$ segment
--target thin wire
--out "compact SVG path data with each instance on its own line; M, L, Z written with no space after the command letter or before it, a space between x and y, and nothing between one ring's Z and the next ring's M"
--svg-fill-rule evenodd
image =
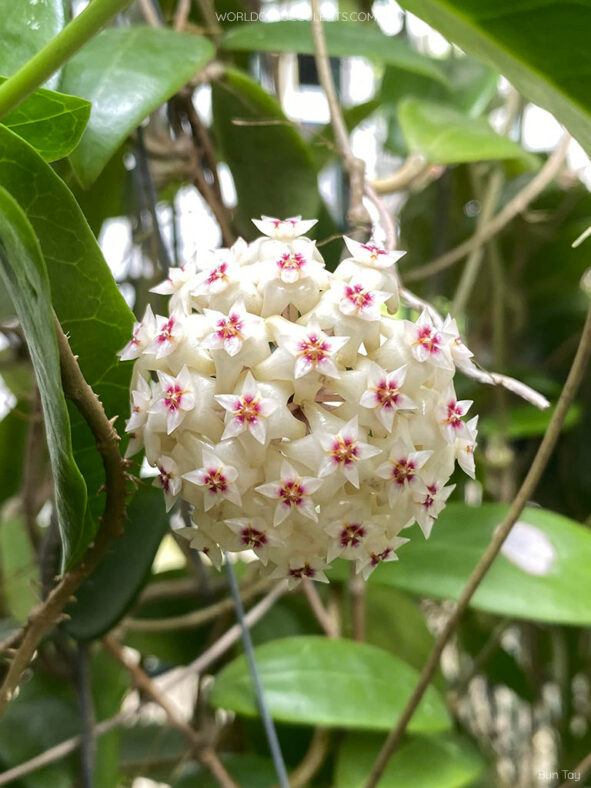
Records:
M280 788L290 788L286 769L275 727L267 705L266 704L257 666L250 632L244 617L244 610L233 566L226 552L225 557L230 590L234 601L237 619L241 629L243 644L246 656L257 703L262 720L269 747L272 757Z

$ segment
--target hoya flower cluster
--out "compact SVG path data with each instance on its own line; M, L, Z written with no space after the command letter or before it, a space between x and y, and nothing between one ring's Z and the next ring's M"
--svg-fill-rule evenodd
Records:
M120 357L134 360L132 414L127 424L130 456L143 449L149 463L159 471L154 483L162 488L169 510L180 497L193 505L195 528L183 529L184 534L219 567L223 551L253 550L273 577L288 577L292 584L303 578L325 579L324 571L337 556L353 562L365 579L380 562L396 560L396 549L408 540L400 534L417 521L426 538L453 488L447 484L456 462L472 477L477 418L463 421L471 402L457 400L453 385L455 367L472 363L453 319L436 326L425 311L416 322L392 317L398 309L397 259L403 254L345 239L349 254L331 274L314 242L304 236L315 221L263 219L254 223L264 235L249 245L242 240L174 270L153 292L170 296L168 316L154 315L149 306Z

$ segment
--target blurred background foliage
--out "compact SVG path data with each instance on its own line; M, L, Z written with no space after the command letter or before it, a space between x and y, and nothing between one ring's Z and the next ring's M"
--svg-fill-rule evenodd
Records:
M89 380L120 427L127 414L128 369L113 364L130 331L131 313L144 314L149 288L200 250L255 235L249 218L269 215L319 217L314 233L330 268L340 257L349 194L314 63L308 4L252 0L145 0L134 4L0 125L0 184L26 213L48 272L52 303ZM578 286L589 259L590 240L572 247L591 222L591 97L588 44L591 10L587 5L465 0L345 1L322 4L328 48L353 147L399 229L402 281L442 311L452 313L482 367L515 376L556 401L575 351L588 301ZM482 585L380 787L556 786L591 751L591 532L591 412L588 374L531 506ZM525 474L551 416L508 393L463 379L456 386L481 415L476 482L461 481L428 542L416 538L400 552L400 563L380 566L366 588L364 638L352 624L355 589L342 566L334 566L331 587L285 595L251 628L261 674L293 785L362 787L384 734L393 726L446 616ZM165 682L215 644L235 620L225 579L172 535L159 493L142 483L131 501L124 535L80 590L64 621L45 639L0 725L0 762L6 773L72 736L81 736L70 750L17 780L25 788L214 785L183 736L100 643L107 632L128 648L151 679ZM81 470L89 502L77 529L60 537L39 395L22 330L7 292L0 290L0 505L1 630L9 639L35 602L45 598L63 561L75 564L94 535L104 502L102 469L87 428L71 408L73 460ZM205 742L214 742L239 786L269 788L276 780L240 648L234 647L169 690L182 715ZM7 78L86 5L82 2L0 0L0 75ZM523 201L503 227L448 265L431 264L482 230L515 199ZM252 562L235 565L248 606L269 591ZM329 641L310 603L311 592L342 638ZM121 723L95 736L92 727L124 709ZM550 166L552 174L530 200L522 197ZM576 138L565 144L557 120Z

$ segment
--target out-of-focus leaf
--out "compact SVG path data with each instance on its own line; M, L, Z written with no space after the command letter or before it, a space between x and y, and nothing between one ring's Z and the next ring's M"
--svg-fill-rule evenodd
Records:
M23 328L39 387L54 481L56 505L64 552L69 557L83 532L86 506L86 485L73 457L69 418L61 383L60 365L53 321L49 282L40 247L30 223L19 205L6 190L0 187L0 276L10 294Z
M236 780L239 785L249 788L268 788L276 783L277 776L272 761L255 755L247 754L229 754L220 756L230 775ZM219 783L202 767L193 765L186 768L179 777L172 782L171 788L215 788Z
M161 540L168 526L168 519L160 491L150 487L142 489L136 494L130 506L123 536L114 542L110 551L90 577L85 581L76 594L77 601L68 611L71 617L66 626L70 634L78 640L91 640L100 636L114 627L130 608L149 576L152 563Z
M17 401L15 406L0 422L0 506L9 498L17 493L21 484L25 442L27 433L29 404L25 401Z
M472 117L478 117L483 113L496 93L499 79L499 74L489 66L470 57L454 57L443 61L441 65L452 85L453 104L461 111Z
M20 512L18 501L9 502L0 513L0 558L3 610L15 620L21 622L25 621L31 609L40 599L37 590L39 579L35 555L27 534L23 516Z
M276 640L255 649L256 659L269 710L277 721L332 727L377 730L388 730L394 725L418 678L416 671L398 658L371 645L347 640L334 640L313 636L304 636ZM224 668L216 678L210 700L213 705L252 717L258 713L245 656L241 656ZM410 725L410 730L432 732L448 728L450 723L443 701L434 689L430 687Z
M391 587L387 588L369 583L366 590L366 640L370 643L394 654L417 670L421 670L433 644L433 637L428 628L415 600L407 594ZM439 688L442 688L440 680Z
M588 31L591 25L591 7L585 3L565 3L558 0L520 4L516 4L513 0L403 0L402 5L434 27L468 53L491 64L506 77L528 98L556 115L587 150L591 150L591 88L588 77Z
M206 38L163 28L135 27L104 30L71 59L64 69L60 86L63 91L86 98L92 103L90 119L80 143L71 157L72 164L81 182L87 186L94 181L125 139L146 116L174 94L210 60L214 52L213 46Z
M121 730L120 747L120 764L122 769L135 775L149 777L156 780L170 778L171 766L181 761L187 750L187 740L178 729L154 723L138 723L130 727L126 727Z
M67 20L64 0L45 0L41 2L16 2L12 0L0 0L0 74L7 76L11 75L32 58L38 51L61 31ZM56 73L48 82L47 87L55 87L59 78Z
M358 56L397 66L411 73L422 74L445 84L447 80L444 74L433 59L421 55L412 49L405 40L385 35L376 26L342 22L325 22L323 26L329 55L336 57L345 57ZM271 23L248 23L232 29L224 37L222 46L228 50L251 51L290 52L306 54L314 54L310 23L306 21L282 21Z
M127 414L129 406L128 394L131 369L129 365L119 364L115 353L126 344L131 332L133 317L118 289L93 235L72 195L62 181L31 146L8 129L0 126L0 181L25 212L39 240L49 278L53 306L65 332L69 335L72 352L77 355L84 377L99 396L109 418ZM89 490L89 509L94 519L94 524L89 520L76 543L70 546L69 565L81 555L94 534L97 519L104 507L104 496L97 494L104 481L104 471L90 430L76 411L71 408L72 441L76 460Z
M2 123L31 144L43 157L46 161L54 161L66 156L76 147L84 130L90 114L90 103L84 99L40 88L15 109L2 119ZM6 78L0 77L0 85Z
M512 408L507 412L505 421L502 426L504 432L508 438L515 440L542 436L545 432L552 417L555 408L551 407L543 411L525 405ZM497 433L501 426L499 420L493 416L488 416L479 423L479 430L484 436L489 437ZM580 422L582 414L581 407L575 403L568 411L564 422L563 431L571 429Z
M476 592L470 604L475 608L505 616L581 626L591 626L591 575L587 569L591 564L591 531L559 514L541 509L529 507L524 510L513 533ZM509 507L499 504L487 504L474 508L461 504L450 504L439 517L428 540L424 540L416 526L409 530L410 542L401 549L399 562L381 565L372 575L370 581L401 588L426 597L457 599L471 573L490 541L494 530L506 514ZM334 567L334 575L345 578L347 567Z
M102 650L92 654L90 662L90 680L93 699L95 716L97 720L104 720L116 714L120 710L122 699L130 687L130 675L107 651ZM97 742L94 769L94 788L112 788L120 783L120 747L121 729L116 729L100 737Z
M537 158L524 151L515 141L494 132L485 119L470 117L442 104L409 97L400 102L398 109L398 117L403 134L410 152L424 155L430 163L443 164L504 159L519 159L532 168L538 165Z
M19 765L80 732L78 707L71 686L64 682L37 673L29 682L23 682L18 695L9 705L0 721L0 759L6 767ZM70 755L60 761L28 774L22 784L29 788L71 788L76 782L76 763L74 755Z
M137 210L137 204L133 181L132 172L126 169L125 162L128 145L123 145L114 155L104 168L96 180L87 189L81 186L68 159L58 164L58 172L70 189L90 226L94 234L98 239L104 221L109 218L133 215Z
M309 149L297 130L285 117L278 102L249 77L235 70L229 70L224 79L216 82L212 87L214 128L225 160L231 170L237 193L239 210L238 221L240 233L251 239L256 233L250 219L265 214L283 218L298 214L312 218L319 215L321 203L317 185L316 169Z
M386 769L379 782L380 788L455 788L471 785L484 768L484 762L472 744L450 734L441 734L436 736L413 737L405 741L390 760ZM383 741L383 737L356 733L347 736L340 747L334 782L338 788L363 788L368 778Z

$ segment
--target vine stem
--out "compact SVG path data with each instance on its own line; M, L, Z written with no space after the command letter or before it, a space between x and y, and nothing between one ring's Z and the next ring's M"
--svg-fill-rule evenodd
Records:
M84 378L59 322L54 318L64 392L74 403L93 433L98 450L102 457L105 475L106 501L98 532L80 562L65 574L43 602L33 608L24 626L19 633L20 645L16 649L0 690L0 717L13 696L21 677L34 655L36 649L42 639L63 617L63 611L82 582L91 574L108 550L111 540L120 536L123 531L127 478L126 466L119 449L119 437L113 425L113 420L109 420L97 396Z
M55 37L50 41L0 87L0 120L4 117L33 92L42 85L112 18L130 4L131 0L93 0L82 13L76 17Z
M429 685L438 666L441 655L454 632L471 599L493 563L511 530L537 486L555 447L567 413L581 382L591 354L591 302L576 354L551 420L531 466L504 520L496 529L488 546L468 580L459 598L455 609L437 639L420 675L419 680L396 725L388 736L373 767L364 788L375 788L393 754L399 745L408 725Z

